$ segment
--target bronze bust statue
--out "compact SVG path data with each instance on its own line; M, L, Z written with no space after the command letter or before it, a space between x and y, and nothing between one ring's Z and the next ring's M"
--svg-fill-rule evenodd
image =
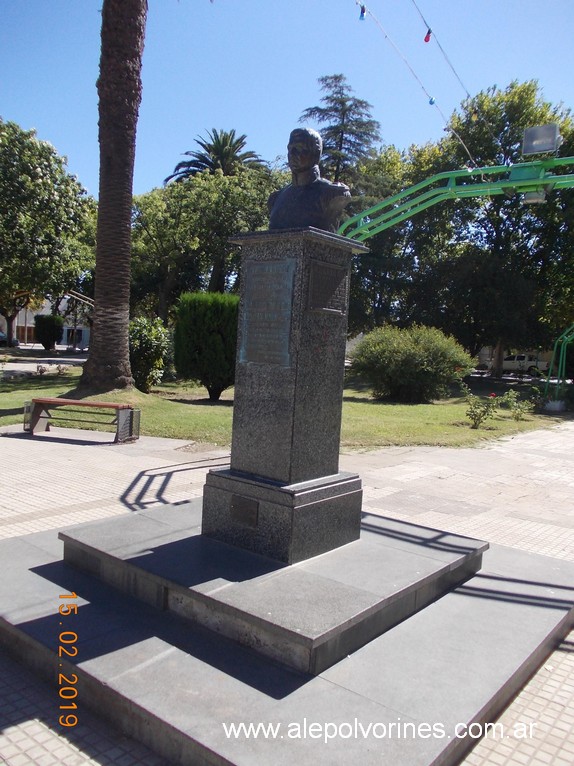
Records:
M332 232L337 231L341 214L350 200L350 192L348 187L341 183L332 183L320 177L319 162L322 150L322 139L318 132L311 129L296 129L291 132L288 147L288 163L292 173L292 181L290 185L270 195L268 202L270 216L269 229L287 229L313 227Z

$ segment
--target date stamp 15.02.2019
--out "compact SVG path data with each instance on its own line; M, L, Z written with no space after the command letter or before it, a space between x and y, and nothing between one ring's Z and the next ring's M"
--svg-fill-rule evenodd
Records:
M65 673L58 671L58 677L59 697L60 703L59 707L60 711L77 711L77 704L76 700L78 693L76 685L78 681L78 675L69 671ZM78 657L78 650L76 644L78 637L76 632L68 629L68 620L59 622L60 630L58 638L58 657L62 660ZM77 598L77 593L69 593L58 596L62 601L59 606L59 613L62 618L69 618L78 614L78 604L72 600ZM78 718L76 713L62 712L59 717L59 724L65 727L77 726ZM63 662L59 662L59 668L63 668Z

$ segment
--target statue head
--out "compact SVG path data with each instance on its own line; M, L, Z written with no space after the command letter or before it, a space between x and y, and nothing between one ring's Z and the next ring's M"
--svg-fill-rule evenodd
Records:
M274 192L269 196L268 205L270 215L269 229L292 229L310 227L332 232L337 232L339 218L343 210L350 200L350 192L347 186L340 183L332 184L327 180L321 179L319 165L322 149L322 139L317 131L307 128L299 128L291 132L288 145L288 161L292 174L291 183L282 189Z
M322 138L318 132L309 128L300 128L292 131L290 135L288 146L288 163L291 170L296 173L310 169L319 164L322 150Z

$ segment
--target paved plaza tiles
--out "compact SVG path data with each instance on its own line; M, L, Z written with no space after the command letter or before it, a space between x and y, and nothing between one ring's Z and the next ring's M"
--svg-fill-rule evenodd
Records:
M574 423L567 421L560 425L491 442L475 448L395 447L342 454L341 470L359 473L364 483L364 511L477 538L491 543L574 562ZM135 444L113 445L99 435L81 431L54 429L51 433L30 438L17 425L1 429L0 448L3 487L0 496L0 540L57 529L140 510L180 504L201 496L207 470L228 465L229 455L225 449L178 440L143 437ZM78 726L65 730L58 724L53 689L5 654L0 654L0 763L9 766L88 765L169 766L165 760L87 711ZM552 653L499 719L508 732L518 725L528 725L531 737L483 737L462 763L466 766L570 766L574 763L574 631Z

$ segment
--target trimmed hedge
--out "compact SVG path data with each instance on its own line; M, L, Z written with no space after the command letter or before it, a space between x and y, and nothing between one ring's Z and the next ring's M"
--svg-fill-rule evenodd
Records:
M184 293L180 297L177 307L174 337L174 360L176 371L179 377L197 381L207 389L210 401L217 401L224 390L234 384L239 300L239 296L220 293Z
M61 342L63 335L64 321L62 316L53 314L46 315L38 314L34 316L35 328L35 340L41 344L45 350L54 350L57 343Z

